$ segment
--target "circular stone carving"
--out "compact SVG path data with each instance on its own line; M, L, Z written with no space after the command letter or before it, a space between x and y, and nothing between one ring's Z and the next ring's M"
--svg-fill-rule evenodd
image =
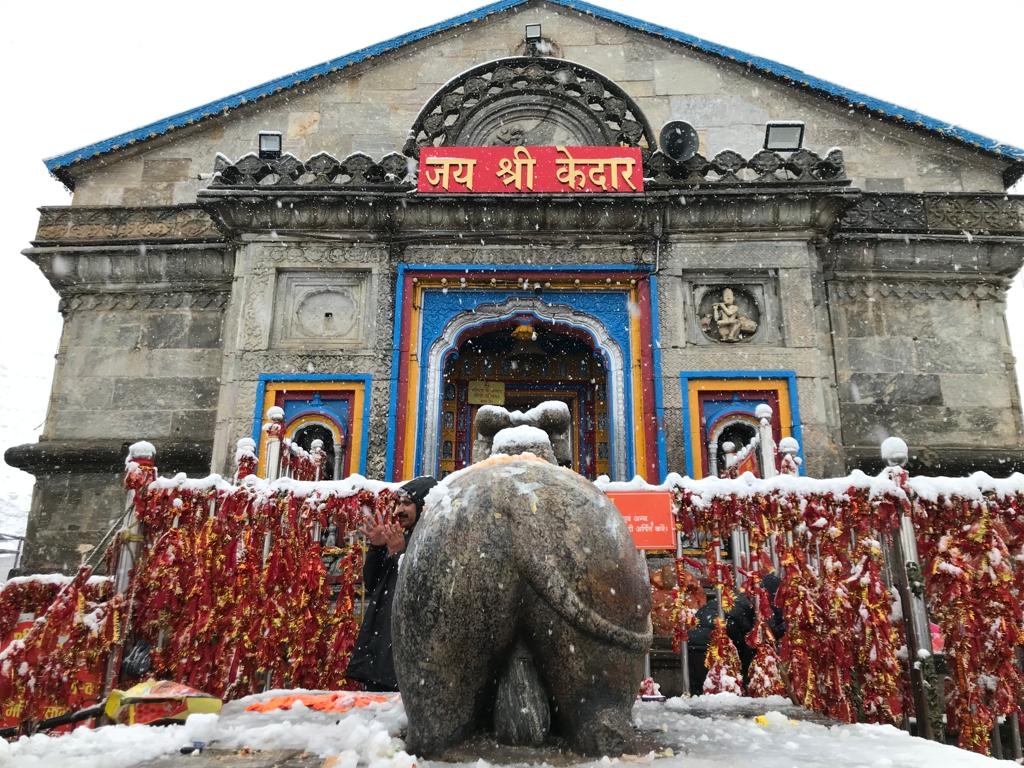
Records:
M310 292L301 299L296 308L296 318L305 336L319 338L342 336L346 337L351 335L358 320L356 304L347 292L325 289Z
M761 318L760 310L755 299L743 288L729 286L715 287L707 288L700 300L698 308L699 325L707 337L716 341L729 343L749 340L756 332L759 327Z
M413 124L410 137L403 150L407 156L417 157L421 146L515 144L521 135L524 145L549 144L548 134L557 142L561 136L568 145L618 145L655 147L657 143L650 126L634 101L612 81L595 71L576 63L549 57L517 57L491 61L467 71L451 80L427 102Z
M591 113L570 102L552 99L548 94L527 94L515 93L492 99L478 107L457 129L448 131L448 141L457 146L578 146L599 144L605 138L601 126Z

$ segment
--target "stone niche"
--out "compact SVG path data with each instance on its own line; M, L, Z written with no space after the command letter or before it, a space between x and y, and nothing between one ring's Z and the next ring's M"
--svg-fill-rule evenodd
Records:
M775 344L781 341L777 280L775 274L717 274L705 273L700 275L684 276L683 307L684 326L687 330L687 342L700 345L735 344Z
M278 274L271 339L273 345L280 348L299 347L365 347L373 337L374 309L371 302L376 293L374 274L369 270L349 270L340 271L282 271Z

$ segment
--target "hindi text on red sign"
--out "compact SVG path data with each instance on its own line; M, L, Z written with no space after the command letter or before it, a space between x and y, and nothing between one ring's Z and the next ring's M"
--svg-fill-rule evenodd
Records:
M569 193L576 192L599 193L634 193L643 191L643 171L640 149L632 147L579 146L575 147L557 146L525 147L521 146L459 147L422 147L419 162L418 191L433 193Z
M672 494L668 491L609 491L605 494L610 498L624 518L633 537L636 548L646 550L676 550L676 534L672 511Z

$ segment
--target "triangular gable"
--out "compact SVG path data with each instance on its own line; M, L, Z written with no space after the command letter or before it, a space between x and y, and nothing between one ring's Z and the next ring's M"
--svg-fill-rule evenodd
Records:
M792 86L798 86L877 117L922 130L937 136L1014 163L1024 163L1024 150L972 132L957 126L809 75L800 70L757 56L578 0L546 0L546 2L681 44L695 50L742 65ZM158 137L174 129L184 127L303 84L440 33L534 2L534 0L500 0L480 8L270 81L195 108L61 155L44 160L47 170L71 188L74 181L66 171L72 165L139 142ZM1006 185L1014 183L1024 172L1023 165L1006 174Z

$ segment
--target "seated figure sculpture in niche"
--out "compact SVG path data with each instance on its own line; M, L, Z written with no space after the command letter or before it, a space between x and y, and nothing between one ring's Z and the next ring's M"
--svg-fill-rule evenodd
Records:
M733 289L727 287L722 290L720 300L711 304L710 313L706 313L700 317L701 328L705 333L719 341L734 342L748 339L758 329L758 322L743 311L740 305L736 301L736 295Z

